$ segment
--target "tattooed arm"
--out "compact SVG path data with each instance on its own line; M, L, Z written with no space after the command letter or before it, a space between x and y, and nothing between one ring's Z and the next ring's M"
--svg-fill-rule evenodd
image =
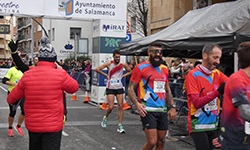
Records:
M174 102L170 87L169 88L169 83L166 83L165 89L166 91L166 105L167 107L167 102L171 107L174 103ZM170 120L174 120L176 117L176 108L173 108L173 107L169 110L168 114L168 118L169 116Z
M129 97L136 107L140 115L140 116L145 117L147 112L146 111L144 108L145 106L146 108L146 106L138 102L136 95L134 90L135 88L138 84L134 82L133 83L130 79L128 90L127 92L129 96Z
M166 95L166 105L167 107L167 102L171 107L174 103L174 102L170 87L169 88L169 83L166 83L165 87Z

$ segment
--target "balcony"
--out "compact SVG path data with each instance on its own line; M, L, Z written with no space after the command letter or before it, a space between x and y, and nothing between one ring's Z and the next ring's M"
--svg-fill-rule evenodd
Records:
M27 18L26 21L26 26L29 25L31 25L31 18Z
M20 35L18 38L19 41L23 40L25 37L24 35Z
M26 25L24 22L25 21L21 22L18 26L18 30L19 29Z
M0 49L5 49L5 44L0 43Z

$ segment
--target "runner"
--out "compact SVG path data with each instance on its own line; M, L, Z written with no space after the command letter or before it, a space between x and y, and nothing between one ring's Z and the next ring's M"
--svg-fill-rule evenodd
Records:
M9 85L8 91L8 95L17 84L21 78L22 78L23 74L20 70L17 70L17 66L15 65L14 67L10 68L2 80L2 83ZM9 125L8 134L11 138L12 137L14 136L13 132L13 128L12 126L14 121L14 117L16 113L15 105L13 108L13 106L9 104L10 113L9 114L8 119ZM17 124L16 128L19 134L22 136L24 135L22 129L21 130L21 125L25 117L24 116L24 109L23 107L24 103L24 99L19 101L21 102L16 105L20 105L21 110L21 114L19 116L18 120L18 124ZM15 64L14 61L13 64Z
M188 116L188 121L189 131L192 137L196 147L196 150L212 150L213 148L212 139L216 138L216 131L218 123L218 116L220 112L220 101L217 97L221 94L223 94L225 82L229 78L223 74L223 73L216 69L216 67L220 62L220 60L222 53L221 47L215 44L206 44L202 51L203 60L202 64L191 70L187 75L186 79L186 83L188 102L189 111Z
M121 133L125 133L125 131L122 125L123 111L123 97L124 91L122 81L121 83L122 78L123 78L131 74L132 71L131 70L126 63L120 63L120 53L116 50L114 50L113 53L113 59L115 60L107 62L99 66L95 69L96 72L107 77L106 93L109 105L108 108L101 124L102 128L106 128L109 114L111 113L114 106L114 101L115 95L117 100L118 106L118 114L119 122L117 130L117 132ZM108 72L108 74L105 73L100 70L106 68L107 68ZM127 72L127 73L123 75L123 68L125 68Z
M148 53L149 57L148 60L143 62L135 67L133 70L128 89L128 94L130 98L135 105L140 115L144 132L145 132L147 139L147 143L143 146L143 150L153 149L156 145L157 150L162 149L160 150L164 150L165 136L168 129L168 116L172 121L176 116L176 107L174 103L170 88L169 87L168 78L169 72L167 67L162 64L162 53L163 55L162 46L160 43L154 42L149 45L148 49ZM136 86L138 86L138 91L139 103L134 90ZM167 114L167 101L171 108Z
M231 75L227 82L225 86L224 99L222 108L221 127L221 132L222 136L220 137L222 148L224 150L250 150L250 108L249 104L250 100L250 48L250 42L245 42L240 44L238 51L239 63L241 68L238 72Z

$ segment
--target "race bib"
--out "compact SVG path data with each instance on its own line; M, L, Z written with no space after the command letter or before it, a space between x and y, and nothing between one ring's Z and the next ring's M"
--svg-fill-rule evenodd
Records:
M110 81L111 85L114 85L119 84L119 79L117 78L112 79Z
M165 82L159 81L154 81L154 92L157 93L165 93Z
M204 106L206 112L207 111L211 111L219 109L218 108L217 103L217 99L219 98L216 98Z
M245 133L249 135L250 133L250 123L246 121L245 122Z

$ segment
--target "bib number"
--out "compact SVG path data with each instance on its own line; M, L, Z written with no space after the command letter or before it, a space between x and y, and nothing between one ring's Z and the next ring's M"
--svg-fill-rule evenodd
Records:
M157 93L165 93L165 82L159 81L154 81L154 92Z
M119 84L119 79L117 78L113 79L110 80L111 85L114 85Z
M249 135L250 133L250 123L246 121L245 122L245 133Z
M218 108L217 103L217 99L219 98L216 98L210 102L207 104L206 104L204 108L205 108L205 111L211 111L219 109Z

